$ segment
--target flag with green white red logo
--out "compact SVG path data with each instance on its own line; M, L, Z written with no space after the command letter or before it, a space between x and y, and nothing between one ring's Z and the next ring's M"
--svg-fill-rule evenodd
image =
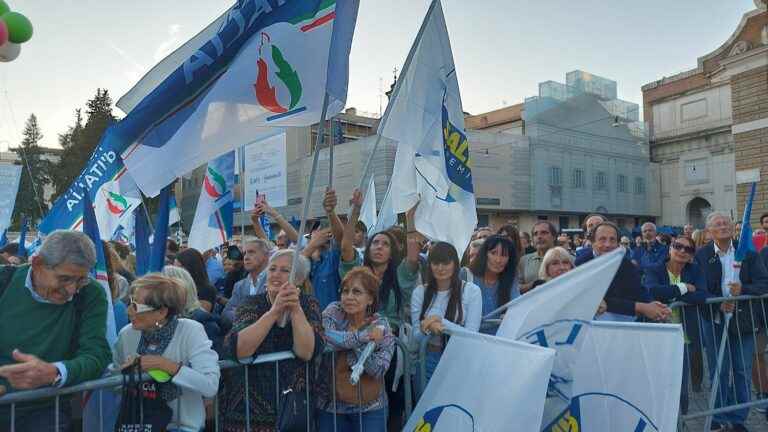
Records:
M235 157L235 152L231 151L208 163L196 210L194 219L188 240L189 247L204 251L217 247L227 241L232 232L233 214L232 210L233 196Z
M127 226L130 222L134 211L141 203L141 199L134 196L131 196L122 190L120 181L108 181L98 188L93 201L95 208L95 213L101 238L111 239L120 226Z
M135 124L151 124L150 128L131 133L132 141L122 155L124 163L142 191L149 196L155 196L166 184L230 150L265 139L282 132L285 127L305 127L319 122L327 94L327 119L344 109L347 94L349 54L360 0L296 0L288 2L272 2L241 0L220 18L157 65L117 104ZM133 124L126 124L126 135L133 130Z

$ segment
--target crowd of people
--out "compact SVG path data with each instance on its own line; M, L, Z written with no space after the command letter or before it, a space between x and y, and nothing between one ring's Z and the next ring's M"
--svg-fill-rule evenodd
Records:
M414 209L406 214L405 227L395 226L367 237L365 225L358 220L364 197L358 190L352 195L350 215L336 215L337 196L329 189L322 200L326 218L311 225L311 233L300 239L296 229L263 200L252 210L254 237L218 250L196 251L169 240L163 272L136 277L132 250L121 243L104 242L113 310L108 310L105 292L88 274L96 261L95 245L82 233L60 230L48 235L37 253L26 262L10 245L0 251L0 322L7 323L0 334L0 393L50 386L71 386L134 366L159 375L157 395L169 408L169 430L201 431L213 417L212 397L218 394L219 427L225 431L273 431L311 419L319 431L398 431L405 420L404 364L412 358L398 346L411 348L426 340L425 379L430 381L448 340L448 331L457 328L494 334L497 326L482 319L511 300L546 287L550 281L595 258L623 247L626 254L594 316L598 320L681 323L687 335L680 411L687 412L689 391L701 386L704 355L712 378L724 326L729 335L728 354L721 370L717 407L749 402L753 388L767 400L765 314L755 317L759 300L735 300L707 304L712 297L768 294L768 247L736 263L737 228L728 214L711 212L702 231L687 225L679 236L659 235L653 223L645 223L634 242L616 225L597 213L585 218L582 233L571 236L546 220L537 221L529 234L510 224L496 228L478 227L462 256L451 243L427 240L413 225ZM71 414L61 403L57 412L51 400L17 406L13 417L17 430L53 430L54 421L67 425ZM715 415L712 430L744 431L749 407ZM294 358L250 367L219 370L219 359L245 362L268 353L291 351ZM281 229L274 242L264 234L259 218L267 214ZM350 384L351 367L369 350L358 386ZM111 313L118 331L117 341L107 341L107 316ZM0 431L9 430L9 406L0 406ZM768 214L760 219L768 230ZM669 307L680 301L688 307Z

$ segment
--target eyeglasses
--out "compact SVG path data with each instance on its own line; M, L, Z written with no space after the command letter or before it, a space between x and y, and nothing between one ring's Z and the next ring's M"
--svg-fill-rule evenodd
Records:
M89 283L90 279L88 276L83 277L66 275L61 275L57 273L54 267L45 266L54 273L54 276L57 282L61 286L67 286L74 285L78 291Z
M137 312L135 313L140 313L149 312L157 310L157 308L136 302L132 296L130 297L129 298L129 303L128 308L132 308Z
M696 250L694 247L684 245L684 244L677 242L672 243L672 248L679 251L684 252L691 255L695 254Z

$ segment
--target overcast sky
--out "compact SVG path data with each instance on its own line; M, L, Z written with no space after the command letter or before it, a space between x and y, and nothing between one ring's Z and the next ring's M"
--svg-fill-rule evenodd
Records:
M465 111L479 113L517 103L537 92L537 83L548 80L564 81L565 73L578 68L618 81L620 98L642 104L641 85L695 67L697 58L717 48L733 33L743 14L755 8L752 0L647 0L642 2L599 0L443 0ZM200 30L233 3L228 0L142 0L127 2L112 0L7 0L12 8L29 16L35 27L35 36L23 48L20 58L11 63L0 63L0 149L6 149L6 141L18 142L23 125L30 113L37 114L45 136L43 146L58 146L57 136L72 123L74 111L95 94L96 87L107 88L116 101L154 64ZM352 52L348 104L366 112L379 113L382 88L389 89L393 68L401 66L428 6L428 0L362 0Z

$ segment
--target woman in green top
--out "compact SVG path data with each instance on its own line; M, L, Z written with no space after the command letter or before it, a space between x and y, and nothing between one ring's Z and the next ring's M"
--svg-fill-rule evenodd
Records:
M410 307L410 298L414 288L418 284L420 267L419 256L423 243L419 236L409 234L406 259L402 261L396 240L389 232L383 231L375 234L369 239L362 257L357 252L354 246L354 231L358 221L363 200L362 193L356 189L350 201L351 207L351 214L345 226L341 244L341 261L339 270L342 280L351 269L362 265L369 268L381 281L378 293L379 312L386 317L394 334L399 337L401 325ZM394 381L400 382L401 377L396 375L398 360L397 354L393 359L385 376L385 380L390 406L388 425L402 425L402 416L404 409L404 398L403 385L399 384L396 391L392 391ZM412 219L414 208L408 214L407 221Z

